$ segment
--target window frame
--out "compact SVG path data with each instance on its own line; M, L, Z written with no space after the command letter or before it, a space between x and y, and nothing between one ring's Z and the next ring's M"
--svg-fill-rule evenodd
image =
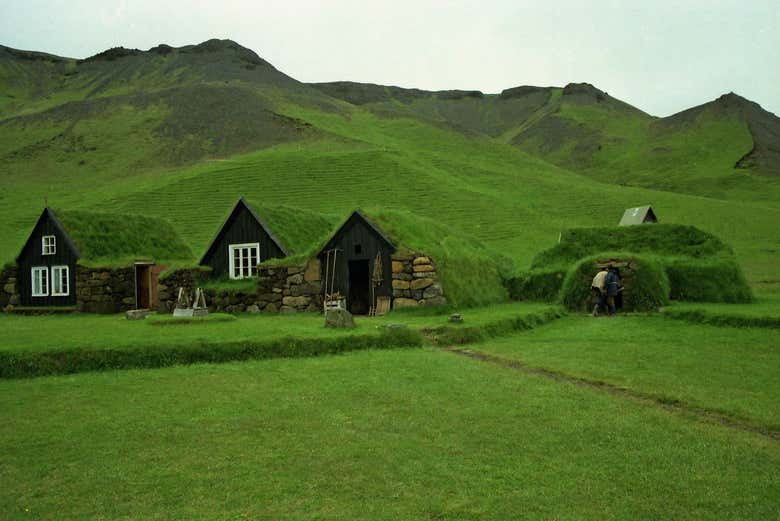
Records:
M56 254L56 235L43 235L41 241L42 239L42 255L52 255ZM47 251L47 245L46 240L51 238L50 251Z
M230 280L236 280L253 277L257 275L257 265L260 261L260 243L258 242L252 243L230 244L228 246L228 269ZM236 274L236 268L234 260L235 252L237 250L242 250L245 249L249 249L248 254L245 258L242 253L240 256L241 261L239 268L240 272L243 272L244 268L248 268L250 274L245 276L241 273ZM256 262L255 266L250 266L251 252L252 247L256 250ZM246 265L244 264L244 260L246 260Z
M50 282L49 273L49 268L45 266L36 266L31 268L31 297L49 297ZM38 273L46 274L41 280L40 288L44 289L45 285L45 290L41 292L36 292L36 282L38 279L36 275ZM43 283L45 278L45 284Z
M70 296L69 266L65 265L51 266L51 275L50 279L51 291L51 296ZM56 283L55 270L60 271L60 286L62 286L62 279L63 281L62 273L64 273L64 277L66 290L65 292L55 292L56 287Z

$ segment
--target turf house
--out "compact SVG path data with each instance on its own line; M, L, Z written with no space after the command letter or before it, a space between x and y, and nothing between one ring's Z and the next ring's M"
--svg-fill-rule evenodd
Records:
M288 256L288 251L261 218L253 207L242 197L236 204L210 244L200 261L199 265L211 267L214 278L242 279L257 276L257 264L270 259Z
M339 295L346 298L347 309L354 314L368 314L371 309L376 308L378 300L388 302L393 295L392 274L392 254L396 252L396 248L389 238L359 210L355 210L318 253L317 256L324 270L325 290L326 295Z
M191 253L168 222L156 218L75 211L55 211L45 207L17 258L15 266L8 266L2 273L5 287L14 289L6 304L21 308L61 308L92 312L111 313L133 309L157 309L159 275L168 262L192 258Z

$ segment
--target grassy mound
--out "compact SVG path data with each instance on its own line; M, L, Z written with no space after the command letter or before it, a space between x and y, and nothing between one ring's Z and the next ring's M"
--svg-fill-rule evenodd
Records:
M147 317L144 322L150 325L160 326L175 325L180 325L199 324L221 322L229 322L237 320L234 315L223 313L215 313L202 316L184 317L180 316L179 317L167 314L159 315L152 315Z
M534 269L521 273L507 280L507 287L509 294L511 300L531 300L549 302L557 300L564 280L567 273L564 269Z
M669 303L669 280L660 261L652 257L642 256L632 253L605 253L598 255L586 257L577 263L568 273L561 289L561 301L569 309L579 311L588 311L592 308L591 285L593 277L597 271L596 262L605 259L618 259L631 265L631 274L623 273L626 289L623 296L624 302L624 310L631 311L654 311Z
M158 260L193 260L193 254L190 248L180 237L169 222L161 218L133 215L58 210L54 212L81 253L80 262L86 264L114 265L121 264L141 258L148 258Z
M670 287L670 298L674 300L704 302L748 303L752 301L752 292L738 264L732 259L717 258L711 259L696 259L672 258L664 261L665 270L669 279Z
M639 226L576 228L563 231L560 242L550 249L542 251L534 257L531 267L538 269L548 269L552 267L567 267L583 257L606 251L627 251L639 253L650 253L657 256L679 256L699 258L721 255L732 256L732 250L718 238L693 226L670 224L655 224Z
M439 276L449 303L456 306L477 306L507 300L507 291L502 282L511 269L511 260L488 248L481 242L475 238L426 218L421 217L410 212L387 210L367 210L366 215L384 231L402 252L406 250L425 253L432 256L436 263Z

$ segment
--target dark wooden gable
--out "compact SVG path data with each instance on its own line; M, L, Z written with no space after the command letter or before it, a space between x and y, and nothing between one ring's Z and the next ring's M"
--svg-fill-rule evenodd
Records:
M274 258L287 257L288 252L250 205L242 197L236 204L230 214L221 227L202 258L199 264L205 266L210 266L215 277L229 274L228 253L230 244L259 243L259 262Z
M355 296L356 284L365 282L363 279L371 276L377 254L382 260L382 283L374 289L374 296L392 296L392 263L391 256L396 250L394 244L368 219L357 209L336 232L318 254L322 265L324 278L327 261L328 251L336 250L335 257L335 277L332 284L333 290L339 292L348 299L347 305L352 312L364 313L365 309L356 310L353 306L357 298L366 299L365 295ZM368 268L368 272L356 275L356 271ZM324 291L331 292L330 282ZM369 301L369 305L375 305Z
M45 208L24 245L17 259L17 264L19 268L18 283L21 305L26 306L59 306L74 305L76 301L76 289L75 285L76 269L76 264L80 256L79 251L54 213L49 208ZM53 266L69 266L69 296L56 296L32 297L32 267L45 267L49 269ZM55 236L55 253L50 255L43 255L42 237Z

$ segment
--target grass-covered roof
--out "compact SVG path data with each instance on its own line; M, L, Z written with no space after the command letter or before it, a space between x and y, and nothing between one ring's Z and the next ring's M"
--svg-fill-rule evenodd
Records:
M141 259L148 259L172 261L176 260L187 261L193 259L193 253L189 247L180 237L169 222L159 218L134 215L102 213L83 211L55 210L54 213L74 244L78 248L80 255L79 263L92 264L117 265Z
M380 230L397 248L397 253L402 254L414 252L430 255L437 264L437 270L449 302L459 306L481 305L506 300L506 290L502 284L503 276L511 270L511 260L486 247L481 241L460 231L456 232L445 225L407 211L368 208L360 210L361 214ZM333 216L300 211L296 209L288 208L277 214L281 219L286 211L300 214L298 222L279 222L280 227L275 229L280 236L295 240L296 255L283 259L271 259L264 264L271 265L285 265L298 263L314 257L340 228L349 215L337 218ZM317 225L307 229L306 223ZM273 226L268 213L269 226Z
M692 226L671 224L648 224L644 225L627 226L576 228L569 229L562 232L560 242L553 247L538 253L532 261L532 268L568 267L573 263L584 257L607 251L627 251L637 253L646 253L659 256L701 258L733 255L731 248L715 236Z
M338 217L284 205L269 205L246 201L279 240L291 256L296 256L309 253L316 243L329 234L338 221Z

